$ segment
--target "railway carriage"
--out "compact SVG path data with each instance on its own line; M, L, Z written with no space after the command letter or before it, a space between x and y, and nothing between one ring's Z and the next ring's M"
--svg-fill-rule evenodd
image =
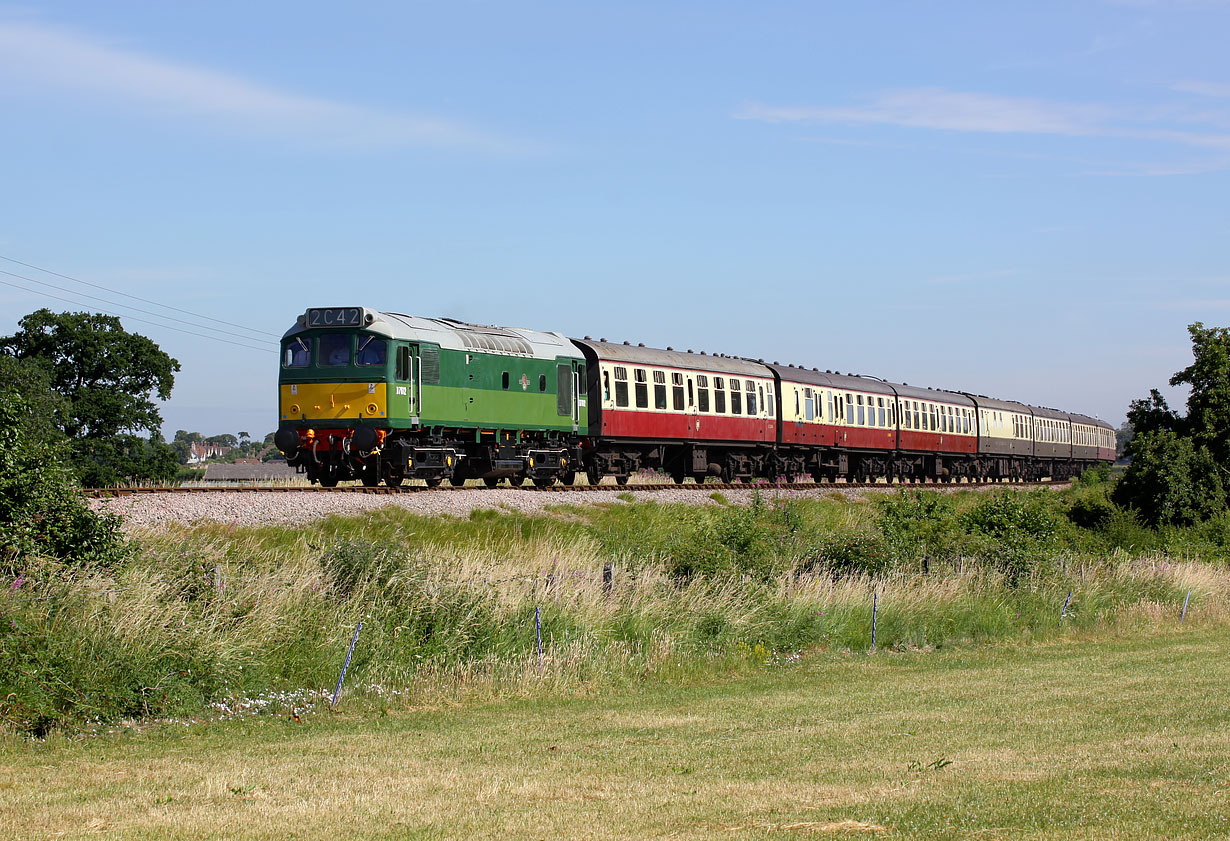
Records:
M663 469L679 482L688 476L702 478L709 475L729 479L763 475L768 457L763 447L776 441L775 381L765 366L742 359L586 339L572 341L584 355L589 370L588 395L591 412L584 464L591 483L609 475L624 484L631 473L644 469Z
M976 478L977 429L974 414L976 406L969 396L961 393L934 389L925 389L904 384L893 386L898 395L898 409L900 420L900 454L896 460L894 472L903 478L949 481L960 478Z

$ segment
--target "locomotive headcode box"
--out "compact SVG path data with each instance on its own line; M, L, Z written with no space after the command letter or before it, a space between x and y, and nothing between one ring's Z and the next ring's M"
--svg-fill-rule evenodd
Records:
M364 308L356 308L344 307L342 308L326 308L308 309L306 316L306 327L312 328L319 327L358 327L364 325Z

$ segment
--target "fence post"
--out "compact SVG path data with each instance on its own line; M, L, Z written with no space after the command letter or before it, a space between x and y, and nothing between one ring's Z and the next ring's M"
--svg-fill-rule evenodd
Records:
M613 562L605 562L602 571L602 588L604 596L610 597L613 587Z
M339 698L346 672L351 661L352 655L363 623L360 621L357 626L353 636L340 674L330 704L331 709L335 707Z
M877 624L878 602L878 593L873 592L873 611L871 633L871 652L876 651L876 632Z
M1063 622L1066 615L1066 611L1069 605L1072 593L1073 592L1069 591L1062 610L1061 615L1059 619L1058 627L1061 627Z
M537 640L538 666L540 673L543 668L543 651L541 629L540 607L536 606L535 611L536 638Z
M1180 620L1181 625L1184 621L1190 598L1191 592L1191 588L1188 588L1184 604L1182 610Z

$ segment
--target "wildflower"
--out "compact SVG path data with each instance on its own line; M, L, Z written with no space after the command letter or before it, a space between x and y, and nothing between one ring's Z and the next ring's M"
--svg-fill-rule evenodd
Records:
M10 589L15 591L23 586L24 582L24 578L20 575L10 584Z

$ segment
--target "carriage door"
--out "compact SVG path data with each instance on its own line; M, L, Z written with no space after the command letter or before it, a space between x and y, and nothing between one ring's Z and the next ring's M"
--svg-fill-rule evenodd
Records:
M416 372L416 363L419 355L417 346L398 344L396 353L394 393L390 399L389 417L408 417L413 423L418 424L419 402L416 390L417 381Z

